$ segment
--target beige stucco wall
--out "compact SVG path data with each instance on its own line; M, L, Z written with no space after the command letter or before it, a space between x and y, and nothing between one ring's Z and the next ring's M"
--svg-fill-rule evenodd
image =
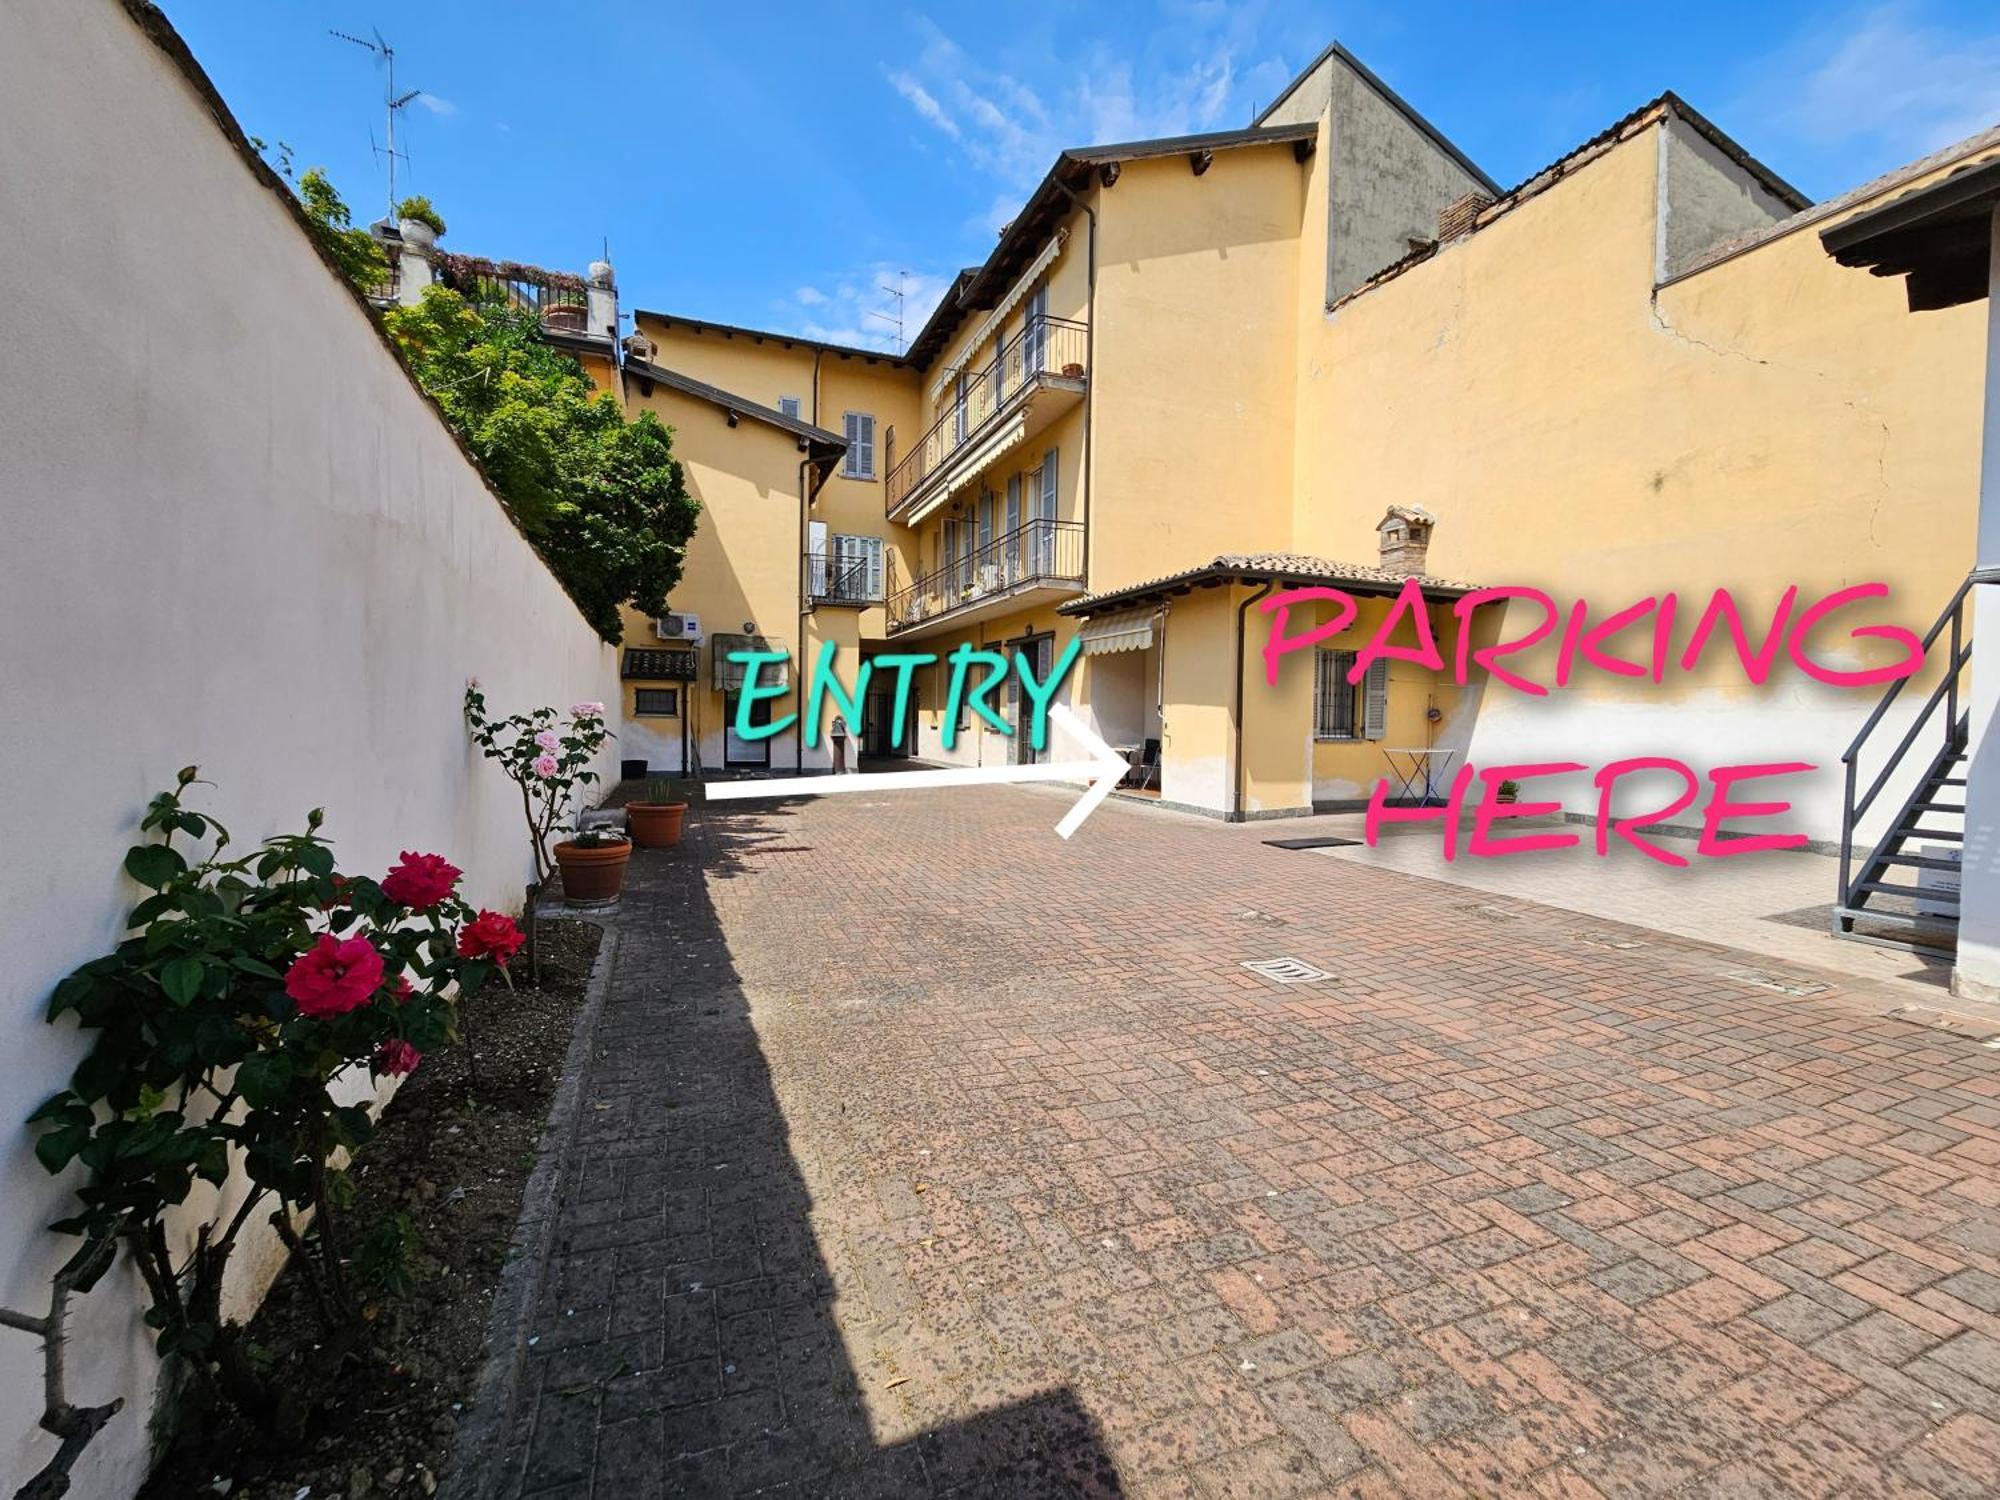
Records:
M1288 546L1298 254L1306 175L1287 145L1217 152L1207 173L1196 178L1183 157L1128 163L1115 186L1098 195L1100 213L1090 494L1092 589L1113 588L1176 571L1221 553Z
M1658 129L1628 141L1465 240L1309 325L1301 368L1295 527L1300 551L1364 560L1374 553L1373 528L1388 501L1422 505L1439 517L1428 560L1431 573L1489 584L1530 584L1610 610L1671 588L1698 607L1718 585L1767 613L1790 582L1808 599L1852 582L1886 580L1895 593L1882 618L1924 627L1971 562L1980 327L1971 310L1910 316L1899 287L1834 266L1812 230L1783 236L1655 293ZM1472 743L1480 761L1676 755L1699 767L1743 761L1804 759L1832 767L1874 695L1824 689L1786 666L1761 690L1726 669L1636 687L1593 674L1541 701L1496 689L1485 693ZM1799 823L1819 838L1835 834L1838 776L1829 769L1804 786Z
M495 708L616 697L614 664L278 199L233 152L188 82L116 5L33 0L0 8L0 244L19 286L0 370L0 487L18 512L0 563L0 701L6 704L11 763L0 812L19 857L0 864L0 1026L6 1029L0 1077L0 1303L42 1312L51 1273L76 1245L41 1227L68 1207L68 1183L43 1173L21 1120L64 1081L83 1048L75 1027L42 1022L50 988L74 966L111 948L139 891L118 870L147 798L191 762L217 785L200 796L244 842L300 827L307 809L322 805L343 867L379 873L405 848L443 851L464 869L472 900L516 910L531 866L513 789L469 745L460 714L466 676L479 675ZM122 1267L74 1309L69 1394L80 1403L129 1398L78 1467L74 1494L102 1498L130 1494L146 1467L146 1426L156 1370L135 1281ZM39 1431L41 1357L33 1337L0 1330L0 1491L10 1493L53 1452L55 1439ZM244 1251L245 1290L261 1286L277 1259L255 1241Z

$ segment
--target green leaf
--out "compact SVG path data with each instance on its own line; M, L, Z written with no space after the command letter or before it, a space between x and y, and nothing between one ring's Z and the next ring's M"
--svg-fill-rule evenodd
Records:
M254 1108L269 1108L283 1103L288 1096L295 1074L292 1058L284 1052L259 1052L245 1059L237 1068L235 1084L245 1101Z
M282 980L283 976L279 970L252 955L239 953L232 956L230 962L232 967L242 972L276 981Z
M170 960L162 966L159 976L162 989L175 1005L185 1008L198 996L206 973L206 966L201 958L191 955L184 955Z
M321 844L306 844L298 850L297 861L301 868L310 874L323 878L332 876L335 866L334 857L331 849Z
M47 1171L54 1175L65 1169L90 1141L92 1132L90 1125L73 1123L61 1126L38 1137L35 1143L35 1153Z
M163 844L136 845L129 850L124 861L124 869L136 882L156 890L186 871L186 862L178 852Z

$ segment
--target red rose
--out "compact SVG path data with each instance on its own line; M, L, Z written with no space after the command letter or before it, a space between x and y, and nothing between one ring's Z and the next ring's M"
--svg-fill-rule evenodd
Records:
M391 994L391 999L399 1006L407 1003L414 993L414 988L407 976L398 976Z
M481 910L475 921L465 925L458 934L457 953L462 958L491 957L503 967L511 957L524 944L525 938L511 918L489 910Z
M319 909L324 912L330 912L347 905L347 888L351 883L348 877L337 875L331 877L332 894L329 899L317 903Z
M433 907L452 893L463 872L440 856L403 851L398 865L387 874L380 884L384 894L401 905L420 910Z
M406 1076L415 1070L423 1054L406 1040L392 1039L377 1046L373 1060L374 1072L389 1076Z
M338 939L329 934L322 934L312 948L295 960L285 975L285 990L304 1015L319 1018L344 1014L366 1003L384 979L384 958L365 938Z

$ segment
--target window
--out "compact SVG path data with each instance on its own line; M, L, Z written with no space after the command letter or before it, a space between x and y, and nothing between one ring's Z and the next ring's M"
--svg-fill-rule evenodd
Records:
M1018 473L1008 479L1006 495L1004 542L1006 579L1009 585L1019 580L1020 573L1020 554L1021 498L1022 478Z
M954 400L954 442L961 444L966 441L969 434L969 395L966 377L961 371L956 380Z
M1036 287L1027 300L1024 319L1023 360L1025 374L1029 376L1042 373L1048 350L1047 324L1048 296L1047 287L1044 283Z
M875 536L836 534L831 539L831 567L830 588L841 598L876 600L883 596L883 539Z
M1356 738L1356 688L1347 680L1355 659L1355 652L1322 648L1316 654L1317 673L1314 698L1315 736L1317 740L1351 740Z
M635 688L634 714L639 717L679 717L679 690L675 688Z
M842 471L843 477L870 480L876 478L875 459L875 420L873 415L865 412L846 412L845 417L845 436L848 446L844 457Z
M801 398L794 396L781 396L778 400L778 408L781 414L792 419L801 419Z
M1370 663L1362 685L1349 682L1357 657L1353 651L1321 648L1317 651L1314 703L1315 739L1323 741L1380 740L1385 734L1388 660L1379 658Z

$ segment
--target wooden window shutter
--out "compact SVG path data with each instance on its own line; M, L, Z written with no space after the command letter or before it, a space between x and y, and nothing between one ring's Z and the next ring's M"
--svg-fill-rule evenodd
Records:
M1377 658L1370 663L1365 676L1364 697L1364 739L1381 740L1386 732L1386 716L1389 661L1385 658Z

